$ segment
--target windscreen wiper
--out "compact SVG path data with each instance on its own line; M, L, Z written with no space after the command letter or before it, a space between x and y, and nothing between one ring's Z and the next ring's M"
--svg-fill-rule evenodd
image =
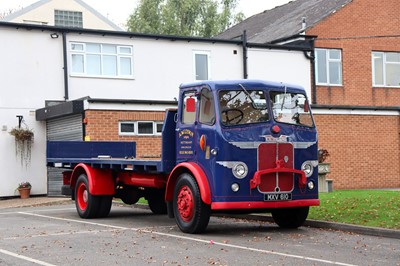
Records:
M258 109L257 106L257 105L254 100L250 94L242 84L238 84L243 90L250 99L252 103L254 109Z

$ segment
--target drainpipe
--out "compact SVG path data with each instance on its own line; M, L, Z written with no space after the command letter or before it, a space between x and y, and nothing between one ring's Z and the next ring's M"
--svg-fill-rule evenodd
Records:
M68 77L68 68L67 53L67 49L66 32L64 32L62 33L63 43L63 61L64 79L64 97L65 101L67 101L69 100Z
M309 56L305 50L304 53L304 54L306 58L310 60L311 64L311 86L312 98L312 102L313 104L317 104L317 94L315 78L315 41L313 37L310 41L310 47L311 51Z
M242 40L243 56L243 78L246 79L248 78L247 59L248 59L247 54L247 34L245 29L242 36Z

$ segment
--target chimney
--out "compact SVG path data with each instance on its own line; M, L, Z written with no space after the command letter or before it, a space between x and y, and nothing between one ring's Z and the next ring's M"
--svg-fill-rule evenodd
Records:
M302 17L302 23L301 30L300 34L305 34L306 26L306 17Z

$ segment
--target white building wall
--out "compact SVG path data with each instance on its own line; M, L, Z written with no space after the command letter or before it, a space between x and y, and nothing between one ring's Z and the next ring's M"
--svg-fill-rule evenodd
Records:
M0 197L19 195L15 189L20 182L28 181L33 185L31 193L36 194L47 194L47 187L45 153L45 124L35 120L35 110L44 106L45 99L63 99L62 43L51 39L48 32L32 31L1 28L0 33L0 40L8 40L1 43L0 56L1 60L0 69L0 166L2 170L0 177ZM30 165L21 167L21 162L16 156L14 138L8 133L12 128L18 126L18 119L15 115L22 115L26 125L34 131L34 140Z
M138 39L74 35L70 34L68 38L68 44L72 42L80 42L110 44L129 45L133 46L133 69L134 75L133 79L103 78L87 78L77 77L69 74L70 88L70 98L73 99L89 96L95 98L129 99L152 100L174 100L178 95L178 88L180 84L194 81L193 51L205 51L210 53L210 59L211 79L215 80L220 79L239 79L243 77L242 62L242 54L240 48L235 45L229 44L218 44L194 42L162 40L148 39ZM233 54L233 50L237 50L237 54ZM71 64L69 64L69 72L71 69ZM68 57L70 60L71 56L69 53Z
M310 61L307 59L302 51L267 50L263 49L248 49L248 79L260 79L299 85L304 87L310 100L311 100L311 72Z

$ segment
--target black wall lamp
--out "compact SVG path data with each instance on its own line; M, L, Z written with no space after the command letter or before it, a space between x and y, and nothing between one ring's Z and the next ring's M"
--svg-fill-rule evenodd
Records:
M57 33L51 33L50 35L52 39L57 39L59 36L59 34Z

